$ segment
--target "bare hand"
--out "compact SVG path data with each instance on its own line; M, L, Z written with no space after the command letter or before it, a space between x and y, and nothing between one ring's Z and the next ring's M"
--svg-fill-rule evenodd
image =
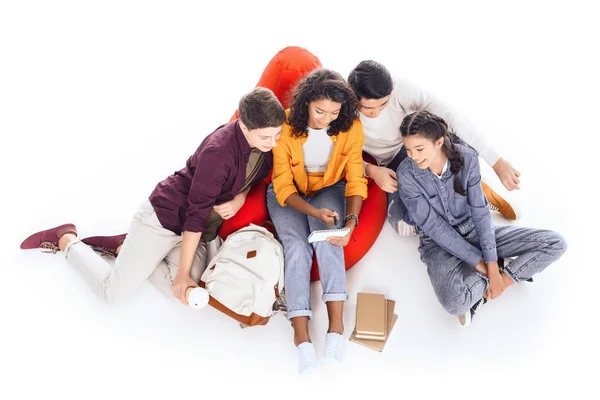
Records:
M485 275L487 276L490 282L485 294L484 297L488 299L494 299L500 296L505 289L504 282L501 275L499 271L499 267L497 262L489 262L485 263L482 259L476 267L477 270L481 271L482 267L486 271Z
M336 225L338 220L339 220L339 216L337 212L324 208L318 210L316 216L314 217L324 222L328 227L332 227Z
M488 288L484 297L494 299L500 296L504 290L504 283L501 275L499 271L489 272L488 278L490 283Z
M396 172L388 168L372 165L369 169L369 175L382 190L388 193L392 193L397 192L398 188Z
M501 158L492 166L495 172L507 190L511 191L516 189L519 190L520 188L519 186L520 182L519 178L521 174L515 169L512 166L507 160Z
M330 237L326 239L329 242L337 246L344 247L348 244L353 232L355 225L356 222L352 219L350 219L345 226L345 228L349 228L350 230L345 236L341 237Z
M182 275L177 273L175 278L173 282L173 292L175 296L178 300L184 304L188 304L186 297L186 292L189 287L198 287L198 285L193 281L189 275Z
M488 276L487 269L485 262L482 260L480 260L478 264L475 267L476 270L482 274L486 276Z
M246 197L239 194L234 197L234 199L228 202L219 205L215 205L213 208L225 221L235 216L240 209L243 205Z

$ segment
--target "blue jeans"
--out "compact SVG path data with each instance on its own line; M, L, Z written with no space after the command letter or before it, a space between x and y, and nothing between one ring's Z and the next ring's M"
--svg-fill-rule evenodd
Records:
M421 259L427 266L429 276L438 300L447 312L454 315L459 315L465 313L479 300L484 296L489 284L488 278L476 271L474 267L466 264L460 259L452 255L443 249L429 237L419 230L420 244L419 248ZM516 283L525 280L542 271L549 265L561 257L566 250L567 246L565 239L559 234L553 231L513 226L494 226L498 258L516 258L505 269L505 273ZM475 247L480 248L477 233L470 218L454 227L461 236Z
M347 300L345 263L343 248L324 241L309 243L307 238L313 230L331 229L323 222L307 215L288 206L284 207L280 206L276 199L272 183L267 190L267 205L270 217L276 228L278 237L282 244L284 251L284 270L285 290L287 303L288 319L300 316L312 317L310 289L310 274L312 266L313 253L316 253L323 292L323 302ZM337 212L340 217L337 228L342 228L345 211L345 182L340 182L320 190L311 197L300 195L303 199L318 209L326 208Z

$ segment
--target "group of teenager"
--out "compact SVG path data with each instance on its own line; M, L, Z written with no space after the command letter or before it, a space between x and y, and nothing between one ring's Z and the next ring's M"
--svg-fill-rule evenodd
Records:
M317 259L329 321L322 360L324 366L334 369L342 362L344 345L343 307L347 296L343 246L347 245L358 224L363 201L367 196L367 177L387 193L387 220L399 235L419 235L419 250L440 304L463 325L468 325L477 311L486 301L498 298L512 284L527 282L566 252L566 241L554 231L513 226L493 226L491 210L499 211L508 219L515 220L520 212L481 180L479 157L492 167L507 190L519 189L519 173L471 124L442 102L406 80L392 79L390 72L377 61L361 61L345 80L338 72L318 67L299 77L292 87L289 109L285 110L270 88L257 87L239 100L238 117L209 134L180 170L159 183L135 214L127 234L79 239L76 226L70 223L30 235L21 245L22 249L41 248L63 253L69 263L77 269L102 299L112 303L126 299L148 280L162 292L186 304L185 291L190 287L197 287L207 261L208 248L216 242L220 225L238 213L252 185L272 175L266 196L269 215L284 250L287 315L292 324L301 374L318 367L316 352L308 331L311 317L310 274L314 254ZM349 234L310 244L307 239L313 230L348 227ZM305 49L291 46L278 53L291 64L315 57ZM117 257L113 267L101 256L108 254ZM372 163L363 161L363 151L376 161Z

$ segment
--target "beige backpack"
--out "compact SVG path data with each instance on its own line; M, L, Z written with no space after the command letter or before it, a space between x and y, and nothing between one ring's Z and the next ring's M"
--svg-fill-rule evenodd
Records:
M201 278L200 286L205 288L210 296L209 304L238 321L244 326L264 325L274 313L278 311L284 284L284 268L283 247L266 228L252 224L229 235L209 264Z

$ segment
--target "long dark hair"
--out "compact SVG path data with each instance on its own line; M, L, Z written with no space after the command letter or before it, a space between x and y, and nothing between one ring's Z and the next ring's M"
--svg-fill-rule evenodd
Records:
M354 121L358 118L357 105L357 100L354 92L339 73L326 69L321 68L314 71L303 79L299 83L294 90L288 118L288 123L291 127L291 132L294 137L303 137L307 135L309 117L308 104L313 101L323 99L327 99L341 104L341 108L338 117L330 123L328 131L328 136L335 136L341 132L349 131Z
M448 158L450 165L450 170L454 176L454 188L456 192L464 196L466 194L457 175L461 171L464 166L464 159L452 141L454 134L450 132L446 121L440 117L426 110L420 110L407 115L403 120L400 127L400 132L403 137L415 135L420 135L435 142L440 138L444 138L442 149Z

